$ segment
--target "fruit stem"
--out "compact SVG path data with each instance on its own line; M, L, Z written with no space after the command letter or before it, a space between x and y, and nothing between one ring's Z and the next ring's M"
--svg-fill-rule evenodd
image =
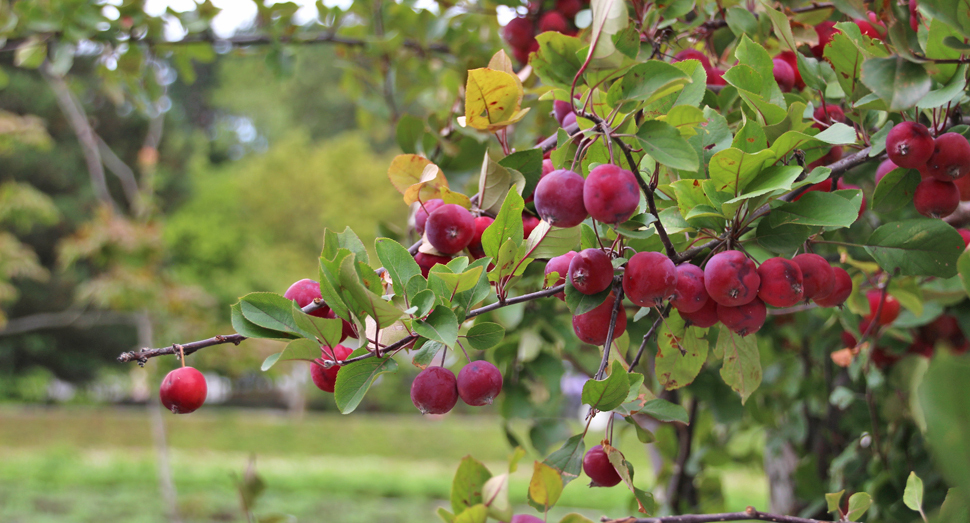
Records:
M183 346L179 344L176 344L177 348L178 348L180 357L181 365L184 369L185 365L185 358ZM880 305L881 307L881 302Z

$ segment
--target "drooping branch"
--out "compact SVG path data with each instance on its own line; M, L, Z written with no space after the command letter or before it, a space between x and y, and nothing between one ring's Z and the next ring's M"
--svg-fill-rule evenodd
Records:
M0 336L6 336L20 334L40 330L71 327L86 328L97 325L107 325L136 324L140 315L131 313L121 313L110 311L64 311L51 313L40 313L12 319L7 322L4 328L0 329Z
M761 512L749 506L744 512L709 514L698 514L669 516L645 518L637 518L633 517L618 519L602 518L602 523L708 523L732 521L766 521L778 523L833 523L819 520Z

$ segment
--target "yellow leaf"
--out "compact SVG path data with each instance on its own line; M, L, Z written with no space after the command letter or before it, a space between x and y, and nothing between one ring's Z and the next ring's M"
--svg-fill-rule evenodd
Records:
M418 178L417 182L408 187L404 192L404 201L408 206L418 201L426 202L431 199L441 198L442 189L448 189L448 183L442 171L434 164L429 162L425 167Z
M423 157L412 154L403 154L395 157L388 169L388 176L392 184L397 190L403 194L413 185L419 182L424 169L429 165L434 165L431 161Z
M484 68L469 70L466 86L465 124L476 129L493 131L501 128L509 124L501 124L516 117L521 118L520 107L523 95L522 88L517 77L511 73Z

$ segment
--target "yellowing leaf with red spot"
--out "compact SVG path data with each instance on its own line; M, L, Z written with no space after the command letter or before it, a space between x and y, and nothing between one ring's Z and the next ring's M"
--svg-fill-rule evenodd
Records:
M442 189L448 190L448 183L442 171L434 164L429 162L425 167L418 178L417 183L414 183L404 191L404 201L408 206L418 201L426 202L431 199L441 198Z
M502 71L485 68L469 70L466 88L465 117L458 122L476 129L494 132L514 123L522 118L529 109L520 109L523 93L521 85L515 75Z
M425 168L429 165L434 165L431 161L421 156L413 154L403 154L395 157L388 170L388 176L392 184L400 193L404 194L413 185L421 181L421 176Z

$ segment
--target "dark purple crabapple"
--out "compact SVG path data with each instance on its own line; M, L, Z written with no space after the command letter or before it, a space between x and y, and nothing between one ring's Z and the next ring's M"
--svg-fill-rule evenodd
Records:
M705 270L705 286L711 299L722 305L734 307L748 303L756 298L761 281L755 263L739 251L729 250L714 255L707 263Z
M757 268L761 281L758 297L768 305L781 308L794 306L803 299L803 279L801 270L797 264L791 260L779 257L767 259Z
M501 373L496 366L487 361L477 360L463 367L457 375L457 388L459 396L466 404L473 406L482 406L491 404L493 400L502 390L503 379Z
M556 170L541 178L536 187L534 194L534 200L537 213L543 220L556 227L567 228L576 226L583 222L588 216L583 200L583 193L585 181L582 176L574 172L566 170Z
M636 212L640 201L640 190L635 176L632 172L611 164L602 164L591 170L583 188L583 198L585 209L594 219L607 224L618 224L626 221Z
M586 313L574 316L572 320L574 331L580 340L593 345L605 345L613 309L616 299L612 292L604 303ZM625 331L627 324L627 317L622 307L618 311L617 320L613 335L614 339L620 337Z
M446 368L438 366L432 366L423 370L415 377L410 390L410 396L414 405L424 414L443 414L449 412L455 405L458 399L457 380L455 374Z
M622 281L623 288L627 298L633 303L642 307L651 307L658 306L674 294L678 279L677 269L671 260L664 254L649 251L636 253L627 262Z
M476 229L474 218L468 210L458 204L444 204L430 214L426 223L426 235L428 240L435 249L444 254L455 254L465 249L471 242L474 237Z
M792 261L796 263L802 271L803 281L803 296L805 300L813 299L816 296L825 296L832 292L835 284L835 278L834 271L830 264L822 257L813 253L804 253L794 257Z
M695 265L685 263L676 267L677 275L677 281L671 301L671 305L683 314L697 312L710 300L704 284L704 271Z
M572 286L581 293L591 295L601 292L609 288L613 280L613 267L610 257L602 249L588 248L578 253L570 262L568 273Z
M592 481L594 486L607 487L611 487L620 483L622 479L614 467L610 462L607 454L601 445L596 445L588 450L583 459L583 470Z

